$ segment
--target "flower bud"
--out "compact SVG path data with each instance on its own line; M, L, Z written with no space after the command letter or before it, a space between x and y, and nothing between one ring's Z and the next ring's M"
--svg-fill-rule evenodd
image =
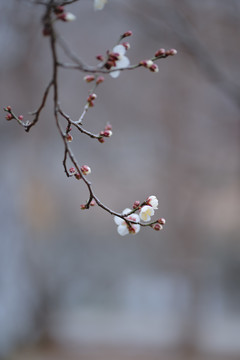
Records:
M6 120L10 121L11 119L12 121L13 117L10 113L5 116Z
M107 137L111 137L112 135L112 131L110 130L104 130L103 135L103 136Z
M100 61L104 61L104 59L103 55L100 55L100 54L96 56L96 59Z
M66 134L66 139L68 142L72 142L73 138L71 134Z
M87 101L89 102L96 99L97 97L98 96L94 93L90 94Z
M11 110L11 106L6 106L8 107L4 108L4 110L10 112Z
M75 20L76 18L77 17L73 14L69 12L64 13L60 14L57 16L59 20L61 20L65 22L70 22Z
M96 83L97 85L103 82L104 81L104 77L103 76L99 76L96 81Z
M137 209L140 205L140 201L135 201L133 205L133 209Z
M87 75L83 78L85 82L86 81L88 83L92 82L95 78L95 76L91 75Z
M74 175L77 180L79 180L81 179L81 175L79 173L77 173L75 174Z
M151 67L149 69L150 71L155 72L159 72L159 69L157 64L155 64L151 65Z
M165 225L166 221L164 218L160 218L159 220L158 218L158 223L161 225Z
M86 209L86 205L85 204L81 204L80 207L82 210Z
M23 115L19 115L18 118L21 122L24 118Z
M128 31L124 33L121 37L122 39L127 37L132 36L132 31Z
M96 204L95 200L94 199L90 202L90 206L95 206Z
M173 56L177 54L177 50L175 49L170 49L166 51L166 55L171 56Z
M166 50L162 48L160 49L155 53L155 57L159 57L163 55L165 55Z
M70 173L73 174L76 172L76 169L73 167L72 166L69 170Z
M104 143L105 141L105 140L102 136L98 138L98 140L100 143Z
M163 226L160 224L158 223L154 225L153 228L154 230L158 231L163 229Z
M89 166L85 165L84 164L81 168L81 170L83 174L83 175L87 175L91 173L91 168Z
M149 68L154 64L152 60L148 59L150 60L144 60L140 61L140 63L139 64L147 68Z

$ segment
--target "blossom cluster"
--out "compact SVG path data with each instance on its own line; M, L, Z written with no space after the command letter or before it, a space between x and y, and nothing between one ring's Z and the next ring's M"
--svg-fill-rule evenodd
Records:
M122 217L116 216L114 217L114 221L118 227L117 228L118 233L122 236L129 234L137 234L140 230L140 226L151 226L155 230L161 230L165 223L165 219L161 218L155 221L150 222L153 215L158 208L158 200L155 195L150 195L141 205L139 201L135 201L133 205L133 209L128 208L124 209L122 213ZM145 224L141 223L141 221L145 222L149 222L151 223ZM139 210L139 214L135 213Z

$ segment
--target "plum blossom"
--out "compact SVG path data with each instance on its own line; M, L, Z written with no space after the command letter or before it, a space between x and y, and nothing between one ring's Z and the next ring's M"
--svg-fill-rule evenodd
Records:
M125 55L126 51L126 47L125 46L120 44L121 45L117 45L113 48L112 52L118 54L118 60L116 60L116 65L111 67L111 70L115 69L124 68L128 67L130 63L129 59ZM120 73L120 71L115 71L110 73L110 76L114 78L118 77Z
M114 221L118 226L117 230L120 235L123 236L124 236L130 233L133 234L135 234L139 232L140 230L140 225L138 224L131 223L131 227L130 228L126 221L121 218L117 216L115 216L114 219ZM132 214L126 217L126 219L130 221L139 222L140 219L138 214ZM128 208L127 208L122 212L122 216L123 215L130 213L132 210Z
M157 200L156 196L152 195L153 196L149 196L146 201L147 205L152 206L154 210L158 209L158 198Z
M148 205L144 205L141 209L139 214L141 219L142 220L146 222L151 220L151 216L155 215L154 214L154 210L153 207Z
M97 10L102 10L107 2L107 0L94 0L94 9Z

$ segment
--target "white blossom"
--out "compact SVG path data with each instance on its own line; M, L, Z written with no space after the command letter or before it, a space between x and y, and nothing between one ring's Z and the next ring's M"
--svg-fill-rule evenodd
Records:
M97 10L102 10L107 2L107 0L94 0L94 9Z
M147 204L151 206L153 206L151 207L155 210L158 209L158 198L157 200L156 196L152 195L153 196L149 196L146 201Z
M116 66L111 67L111 70L115 69L124 68L128 67L130 63L129 58L125 56L126 50L126 49L123 45L119 44L121 45L117 45L113 48L112 52L115 53L119 54L119 58L116 62ZM114 78L118 77L120 73L120 71L114 71L110 73L110 76Z
M66 22L70 22L76 20L76 16L73 14L69 12L66 12L65 15L64 19Z
M114 219L115 222L118 226L117 230L120 235L123 236L124 236L130 233L133 234L135 234L139 232L140 230L140 225L138 224L131 223L131 227L129 230L129 227L125 220L117 216L115 216ZM138 215L136 214L132 214L126 217L126 219L130 221L139 222L140 219ZM123 215L127 214L132 211L131 209L127 208L122 212L122 216Z
M151 216L155 215L154 214L154 210L153 207L148 205L144 205L141 209L139 214L141 219L142 220L146 222L151 220Z

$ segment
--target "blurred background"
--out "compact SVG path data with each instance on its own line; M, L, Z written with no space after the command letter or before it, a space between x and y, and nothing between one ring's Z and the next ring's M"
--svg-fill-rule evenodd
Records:
M155 74L143 68L124 72L116 80L108 76L99 88L97 100L85 117L85 128L95 133L101 131L109 120L113 127L113 136L103 144L74 132L72 146L80 164L87 164L93 169L89 177L98 196L106 205L120 212L137 200L143 201L148 195L156 195L160 201L157 217L165 217L167 222L163 231L157 232L144 227L137 236L120 237L111 216L97 207L82 212L79 207L88 199L88 191L83 183L66 178L62 164L64 148L54 123L52 92L38 124L27 134L15 121L7 122L2 111L0 142L1 155L0 206L0 357L8 359L105 359L240 359L240 201L240 115L239 62L240 2L236 0L109 0L103 11L94 12L92 0L81 0L66 8L77 16L75 23L57 23L59 31L78 55L89 65L96 65L95 56L113 48L122 32L133 30L128 55L132 64L151 57L160 48L177 48L178 55L158 61L159 73ZM24 115L38 107L52 71L49 39L42 36L41 16L45 7L22 0L1 1L0 42L1 46L0 67L1 107L11 105L17 114ZM83 73L62 69L60 75L60 93L62 108L76 120L82 112L90 86L83 81Z

